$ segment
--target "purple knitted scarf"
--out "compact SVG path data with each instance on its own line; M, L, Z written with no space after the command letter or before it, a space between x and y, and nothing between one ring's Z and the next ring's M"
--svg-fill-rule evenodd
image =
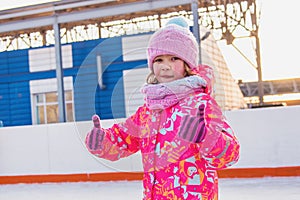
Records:
M204 92L204 88L207 86L207 82L201 77L194 75L196 76L191 76L176 80L171 82L155 84L148 84L144 86L140 91L145 94L145 100L146 104L151 110L158 109L165 109L176 104L181 100L186 97L190 94L197 92Z

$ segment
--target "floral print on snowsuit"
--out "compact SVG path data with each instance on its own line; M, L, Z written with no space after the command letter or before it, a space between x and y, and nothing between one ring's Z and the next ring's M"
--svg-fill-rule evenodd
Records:
M86 144L89 151L98 157L114 161L135 153L141 150L144 173L143 183L144 189L144 200L214 200L218 199L218 179L216 171L230 166L237 162L239 155L239 144L231 128L227 122L215 100L209 94L211 89L210 80L211 80L209 68L206 66L199 66L206 69L206 74L198 72L201 76L196 76L207 84L199 90L194 89L179 98L168 107L161 109L151 109L147 101L143 106L139 107L137 111L123 123L114 124L110 129L94 129L86 136ZM201 134L194 138L196 131L201 131Z

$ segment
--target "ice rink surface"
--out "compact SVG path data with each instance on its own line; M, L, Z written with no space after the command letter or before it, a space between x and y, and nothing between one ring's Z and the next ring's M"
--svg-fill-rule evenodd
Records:
M140 200L142 196L142 183L139 181L132 181L128 182L124 181L118 182L91 182L69 183L22 184L8 185L0 185L0 200L136 200ZM300 200L300 177L267 177L269 178L237 179L219 179L219 200Z

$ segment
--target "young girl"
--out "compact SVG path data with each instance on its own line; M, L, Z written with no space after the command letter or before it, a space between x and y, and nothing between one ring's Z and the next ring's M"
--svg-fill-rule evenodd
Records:
M210 94L211 90L212 70L208 66L198 65L199 48L195 38L189 30L186 21L182 18L174 18L163 28L154 33L150 40L147 51L148 63L151 73L147 79L147 84L141 89L145 96L145 104L138 108L136 112L123 123L114 124L111 128L105 129L101 127L98 115L93 116L94 127L88 134L86 138L86 146L91 153L99 157L114 161L135 153L141 150L144 173L143 183L144 189L144 200L176 199L187 200L216 200L218 193L218 180L216 170L228 167L237 162L239 155L239 144L232 130L225 119L220 108Z

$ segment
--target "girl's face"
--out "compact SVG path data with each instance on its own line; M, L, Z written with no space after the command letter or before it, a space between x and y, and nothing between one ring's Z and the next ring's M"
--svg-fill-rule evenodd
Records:
M162 56L158 56L154 59L153 66L153 71L155 76L159 83L164 83L169 82L183 78L186 74L185 68L185 64L183 60L175 56L171 55L160 55Z

